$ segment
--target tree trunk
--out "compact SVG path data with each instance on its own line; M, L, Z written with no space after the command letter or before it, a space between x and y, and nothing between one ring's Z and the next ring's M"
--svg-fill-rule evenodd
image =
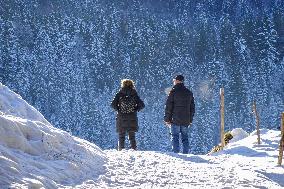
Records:
M278 165L281 165L282 163L283 156L284 140L284 112L282 112L281 125L281 136L279 148L279 154L278 161Z
M259 121L260 123L259 119L259 115L257 111L256 105L256 101L254 101L253 104L253 111L255 115L256 120L256 124L257 136L257 143L260 144L260 130Z
M221 88L220 91L220 100L221 104L220 108L221 118L221 137L220 135L221 139L221 147L223 150L224 145L225 147L224 134L224 126L225 122L224 107L225 109L224 102L224 88Z

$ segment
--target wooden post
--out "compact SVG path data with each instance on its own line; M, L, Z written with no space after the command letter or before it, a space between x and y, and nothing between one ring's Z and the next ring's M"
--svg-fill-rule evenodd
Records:
M282 112L281 125L281 136L279 148L278 164L279 165L283 164L282 163L283 156L284 144L284 112Z
M224 145L225 147L224 134L224 129L225 121L224 110L225 106L224 105L224 90L223 86L220 90L220 101L221 105L220 105L221 121L221 137L220 135L221 139L221 147L223 150Z
M257 111L256 105L256 101L254 101L253 104L253 111L255 115L256 120L256 124L257 136L257 140L258 146L260 143L260 130L259 121L260 123L259 119L259 115Z

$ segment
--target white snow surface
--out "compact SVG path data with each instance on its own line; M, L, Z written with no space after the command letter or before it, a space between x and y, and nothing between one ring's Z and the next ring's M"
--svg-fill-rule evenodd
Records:
M68 133L55 128L37 111L17 95L4 86L0 84L0 171L0 188L71 188L82 189L95 188L201 188L284 188L284 166L277 166L280 131L261 129L261 144L257 145L256 131L248 135L243 129L236 129L232 131L235 140L230 142L223 151L210 155L175 154L170 152L139 151L127 150L120 151L108 150L103 151L93 144L81 139L72 136Z
M72 136L68 133L54 127L34 108L28 104L18 95L11 91L0 83L0 188L60 188L68 185L73 186L87 179L94 179L104 172L104 166L106 159L105 153L95 145L84 140Z
M241 128L237 128L233 129L230 133L231 133L233 137L234 138L229 141L231 143L236 142L249 136L249 134Z

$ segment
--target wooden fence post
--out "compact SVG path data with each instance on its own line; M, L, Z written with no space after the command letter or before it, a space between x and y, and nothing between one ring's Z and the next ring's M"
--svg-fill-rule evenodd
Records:
M223 86L220 90L220 101L221 105L220 105L221 121L221 147L223 150L224 145L225 147L224 134L224 128L225 122L224 107L225 109L224 100L224 89Z
M259 115L257 111L256 105L256 101L254 99L253 106L253 111L255 115L256 120L256 124L257 136L257 140L258 146L260 143L260 130L259 121L260 123L259 119Z
M282 112L281 121L281 136L279 148L278 164L279 165L283 164L282 163L283 156L284 142L284 112Z

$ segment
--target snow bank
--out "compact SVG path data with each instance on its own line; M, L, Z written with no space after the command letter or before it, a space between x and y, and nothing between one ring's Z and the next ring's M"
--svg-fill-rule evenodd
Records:
M257 143L257 134L256 130L249 134L242 129L238 128L232 131L232 133L234 137L224 149L224 150L219 153L217 153L217 155L221 154L225 154L238 155L249 157L265 157L271 155L272 157L272 154L268 154L272 151L274 151L273 154L275 157L275 151L277 154L278 150L279 143L280 137L280 132L278 131L271 130L265 129L261 129L260 132L261 143L259 146Z
M97 146L84 140L72 136L68 133L59 129L53 127L38 111L27 103L18 95L11 91L0 83L0 188L39 188L43 187L48 188L57 188L64 185L71 185L82 182L91 178L94 179L104 172L103 166L106 160L105 155Z
M26 119L35 121L39 121L45 124L50 125L46 120L35 108L31 106L25 101L17 94L10 90L5 86L0 83L0 115L4 115L3 114Z

